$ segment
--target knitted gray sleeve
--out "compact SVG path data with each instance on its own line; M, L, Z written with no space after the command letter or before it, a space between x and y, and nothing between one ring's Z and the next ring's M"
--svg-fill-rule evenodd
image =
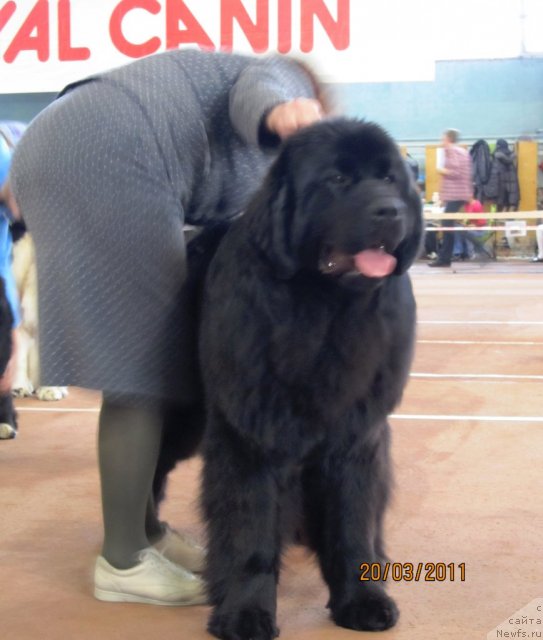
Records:
M299 97L314 98L315 94L311 80L305 70L293 60L285 57L274 56L250 64L242 72L230 92L229 103L229 116L234 128L244 141L252 145L270 144L273 138L270 134L265 142L261 136L261 126L264 116L276 105Z

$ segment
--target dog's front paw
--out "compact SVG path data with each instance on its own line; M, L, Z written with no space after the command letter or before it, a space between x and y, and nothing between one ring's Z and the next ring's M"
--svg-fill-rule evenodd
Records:
M66 387L40 386L36 391L36 395L39 400L44 401L56 401L60 400L64 398L68 395L68 391Z
M20 398L29 397L33 396L34 390L32 385L29 381L27 384L21 383L17 383L12 389L12 396Z
M399 611L393 599L389 597L381 587L376 586L372 588L361 588L360 593L350 601L337 607L332 607L332 619L339 626L360 631L383 631L395 625L399 617Z
M254 608L247 608L232 612L224 613L213 613L208 625L208 629L210 633L223 640L272 640L279 635L279 631L275 624L274 616L265 610L256 607Z

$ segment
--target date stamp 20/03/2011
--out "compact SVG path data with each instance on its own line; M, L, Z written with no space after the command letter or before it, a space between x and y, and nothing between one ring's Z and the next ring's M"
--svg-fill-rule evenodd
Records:
M407 562L401 563L392 563L388 562L382 563L375 562L373 563L362 563L360 566L360 581L365 582L372 582L385 581L389 579L395 582L432 582L459 581L464 582L466 579L466 567L465 563L424 562L412 563Z

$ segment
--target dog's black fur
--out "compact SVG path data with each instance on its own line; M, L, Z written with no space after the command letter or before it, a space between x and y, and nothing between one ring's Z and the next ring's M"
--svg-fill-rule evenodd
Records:
M12 336L13 316L12 311L6 296L4 279L0 277L0 375L4 374L12 352ZM10 393L0 395L0 423L7 423L17 429L17 419L12 397Z
M185 460L196 454L200 447L205 427L205 406L198 362L198 327L200 320L201 301L204 283L210 262L229 226L229 222L220 222L199 231L196 235L191 231L185 234L187 245L187 276L182 294L184 303L188 304L191 309L192 323L184 328L191 334L186 344L195 346L193 352L185 354L189 361L186 369L191 371L194 378L194 397L191 405L165 401L162 405L163 427L163 436L152 489L153 497L153 508L147 512L147 528L149 532L154 532L159 521L159 510L166 493L168 477L179 461Z
M408 375L414 344L415 304L407 271L418 253L422 234L421 200L395 142L378 126L357 121L339 120L319 123L289 138L243 218L235 222L224 237L209 268L200 331L200 355L207 402L207 428L204 444L203 508L209 534L206 578L213 610L208 629L220 639L268 640L276 636L276 592L282 547L294 538L303 539L316 553L330 593L329 606L335 623L355 630L383 630L395 624L399 611L380 583L360 582L360 563L384 562L383 520L391 486L388 415L400 400ZM355 253L381 247L397 259L393 274L369 278L353 270Z

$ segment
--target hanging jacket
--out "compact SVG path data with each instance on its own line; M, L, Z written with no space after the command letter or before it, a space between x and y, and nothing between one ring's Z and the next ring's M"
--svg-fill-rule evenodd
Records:
M499 208L508 207L517 207L520 200L520 194L516 163L516 154L509 147L508 143L502 139L498 139L495 150L492 156L492 161L490 177L485 188L485 194L486 198L496 201Z
M480 139L471 147L470 152L472 160L474 188L474 197L483 203L485 199L485 188L489 180L491 172L492 159L490 149L488 144L485 140Z

